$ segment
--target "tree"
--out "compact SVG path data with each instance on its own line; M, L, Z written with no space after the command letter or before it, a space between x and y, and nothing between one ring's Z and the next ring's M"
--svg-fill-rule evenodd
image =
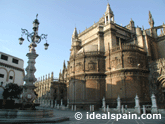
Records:
M16 84L12 83L8 83L8 85L7 83L3 92L3 94L2 94L4 99L10 98L12 101L12 98L19 98L19 97L23 90L24 89Z

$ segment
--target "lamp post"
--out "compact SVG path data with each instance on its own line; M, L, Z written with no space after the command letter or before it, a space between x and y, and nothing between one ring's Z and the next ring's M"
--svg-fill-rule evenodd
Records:
M27 73L24 78L25 83L26 82L24 86L23 87L23 93L22 95L23 105L29 104L33 105L33 102L36 97L34 93L34 89L36 88L34 84L33 83L38 79L36 79L34 74L36 70L35 65L34 67L35 63L35 59L37 58L38 54L36 54L35 47L37 47L37 44L39 44L43 38L44 39L46 40L46 43L44 44L45 48L45 50L47 50L49 45L47 42L47 35L45 34L41 34L41 36L38 35L38 32L39 22L37 18L38 17L38 13L36 16L36 18L33 22L33 32L31 33L27 32L29 31L25 29L20 29L22 30L22 34L20 39L19 37L19 43L21 46L24 40L25 39L21 37L25 34L26 36L27 34L27 39L30 43L29 48L29 53L26 54L26 56L27 56L29 60L28 61L28 66L26 67L26 71Z

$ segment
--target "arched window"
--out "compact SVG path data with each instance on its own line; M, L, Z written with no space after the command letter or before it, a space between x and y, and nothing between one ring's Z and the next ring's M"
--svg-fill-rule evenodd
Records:
M106 20L108 23L108 16L106 16Z

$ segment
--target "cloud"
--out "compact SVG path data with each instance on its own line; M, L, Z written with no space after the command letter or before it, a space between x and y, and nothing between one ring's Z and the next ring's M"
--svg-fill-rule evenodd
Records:
M4 40L0 39L0 42L10 42L8 40Z
M4 46L3 45L3 49L9 52L12 52L10 49Z
M6 40L0 39L1 45L4 51L8 52L12 52L12 50L5 46L10 43L8 42L10 41Z

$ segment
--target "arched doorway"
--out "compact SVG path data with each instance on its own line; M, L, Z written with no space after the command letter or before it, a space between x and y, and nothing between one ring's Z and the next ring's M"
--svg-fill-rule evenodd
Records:
M165 75L161 75L160 78L159 76L156 82L156 83L157 89L156 87L157 91L156 89L156 95L157 101L159 108L165 108Z

